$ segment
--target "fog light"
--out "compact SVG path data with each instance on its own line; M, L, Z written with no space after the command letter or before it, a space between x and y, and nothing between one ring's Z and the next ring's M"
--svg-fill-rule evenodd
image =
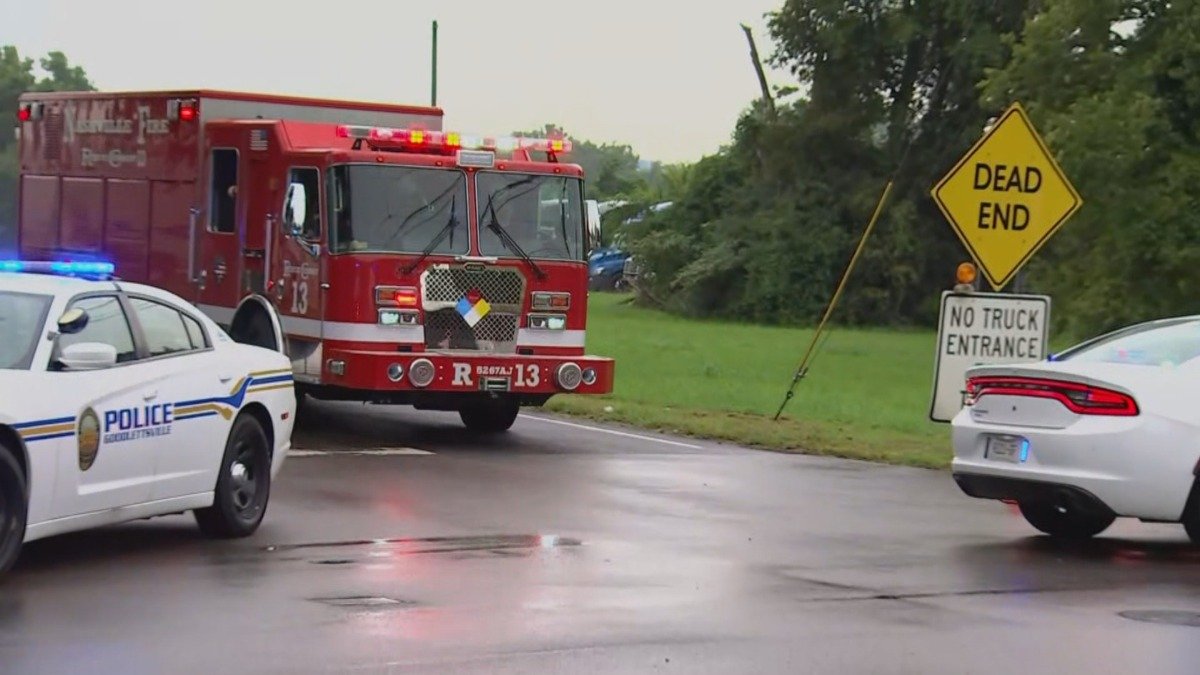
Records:
M341 376L345 374L345 361L341 360L329 360L327 363L327 368L331 374Z
M413 326L419 324L419 312L408 310L384 309L378 311L378 324L386 326Z
M433 363L427 359L422 358L412 362L409 367L409 378L412 384L417 387L425 387L432 383L435 376L435 368Z
M579 366L573 362L569 362L561 365L557 368L555 376L559 387L570 392L575 389L580 385L582 378L582 372Z
M548 330L561 330L565 329L566 319L564 315L552 314L529 314L529 326L531 329Z
M388 378L393 382L398 382L403 378L404 372L404 368L402 364L398 363L393 363L388 366L387 373Z
M582 371L582 383L589 386L596 382L598 376L594 368L587 368Z

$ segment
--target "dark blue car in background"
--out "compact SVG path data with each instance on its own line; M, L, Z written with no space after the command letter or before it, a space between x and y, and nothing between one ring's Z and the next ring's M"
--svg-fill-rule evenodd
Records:
M624 284L623 275L624 263L631 255L614 244L594 250L589 256L589 290L612 290L622 288Z

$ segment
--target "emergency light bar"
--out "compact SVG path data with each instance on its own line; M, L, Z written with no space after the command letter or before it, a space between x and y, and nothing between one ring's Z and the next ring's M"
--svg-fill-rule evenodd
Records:
M38 261L0 260L0 272L54 274L68 276L92 276L107 277L115 274L115 265L107 262L79 261Z
M519 150L545 152L555 154L572 152L572 140L565 138L542 138L509 136L501 137L486 137L455 132L430 131L422 129L404 129L350 125L339 125L336 129L337 136L341 138L362 139L373 143L398 145L407 149L428 148L435 150L488 150L505 152Z

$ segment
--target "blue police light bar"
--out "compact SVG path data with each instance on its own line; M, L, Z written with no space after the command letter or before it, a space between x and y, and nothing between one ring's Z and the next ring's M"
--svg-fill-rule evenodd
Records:
M115 272L115 265L108 262L82 261L38 261L0 260L0 272L34 273L63 275L68 276L112 276Z

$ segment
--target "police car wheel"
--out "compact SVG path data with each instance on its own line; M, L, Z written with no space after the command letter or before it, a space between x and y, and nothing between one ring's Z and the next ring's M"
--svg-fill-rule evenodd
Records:
M1088 539L1106 530L1115 520L1115 516L1092 513L1086 513L1061 507L1051 502L1026 502L1019 502L1020 511L1030 525L1052 537L1064 539Z
M21 549L25 533L27 511L26 490L24 476L11 451L4 444L0 444L0 573L6 572L15 562Z
M243 414L236 419L228 439L215 490L213 506L193 512L202 532L209 536L219 538L247 537L256 530L264 517L269 499L271 459L268 439L259 422L252 416Z
M465 426L471 431L485 433L496 433L508 430L513 424L519 412L519 404L516 400L506 399L477 403L465 406L459 410L460 417Z

